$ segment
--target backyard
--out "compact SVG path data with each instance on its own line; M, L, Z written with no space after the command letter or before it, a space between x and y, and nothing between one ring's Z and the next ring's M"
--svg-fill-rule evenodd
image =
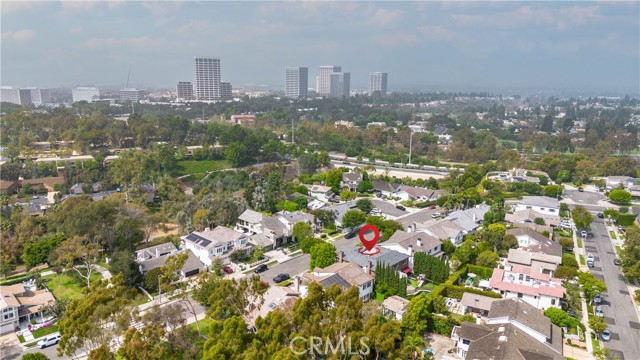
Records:
M82 290L86 285L85 281L78 276L71 273L61 273L59 274L55 274L44 276L42 278L43 282L51 292L52 292L56 299L63 300L70 299L74 299L82 295ZM91 281L96 281L101 279L101 275L97 272L94 271L91 276Z

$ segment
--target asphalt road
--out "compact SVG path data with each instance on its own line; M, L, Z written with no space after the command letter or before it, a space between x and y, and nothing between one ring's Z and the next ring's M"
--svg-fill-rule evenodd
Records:
M577 204L582 205L599 205L598 201L603 200L607 200L603 193L586 191L582 192L575 190L564 190L564 197L568 198L572 200Z
M595 218L591 226L594 236L585 241L585 251L593 253L596 262L592 273L606 283L608 290L602 295L603 301L605 318L612 334L611 341L605 343L605 346L611 349L611 353L621 360L632 360L640 358L640 323L623 276L618 266L614 265L613 261L616 256L606 228L602 219Z
M309 269L310 259L309 254L304 254L288 261L270 266L268 270L260 274L260 278L270 284L274 284L272 278L281 273L287 273L292 278L303 273ZM344 247L351 246L356 246L360 241L357 235L356 237L350 239L342 238L333 242L334 246L339 250Z

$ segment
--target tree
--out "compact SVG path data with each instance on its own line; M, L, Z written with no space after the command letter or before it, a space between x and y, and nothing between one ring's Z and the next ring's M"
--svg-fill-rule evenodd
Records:
M344 190L340 192L340 199L343 201L348 201L353 200L356 198L357 194L354 192L348 190Z
M368 199L359 199L356 203L356 207L362 211L366 214L368 214L373 210L373 206L372 202Z
M330 162L330 158L328 152L326 151L320 151L317 155L317 161L320 166L325 166L323 167L329 166Z
M424 275L426 279L436 284L444 283L449 276L449 264L441 259L422 252L417 252L414 256L414 265L413 272L416 274L420 274Z
M588 210L582 206L578 204L571 212L574 222L577 228L582 229L589 229L593 218L592 214Z
M479 266L490 267L492 268L495 267L499 259L499 255L497 253L490 251L483 251L478 255L475 263Z
M534 220L534 224L539 225L545 225L545 223L544 219L540 217L536 217Z
M29 269L30 268L46 262L50 253L61 243L65 240L65 234L57 233L55 234L48 234L28 242L24 246L22 255L22 259Z
M576 328L578 326L582 326L579 320L570 316L564 311L558 308L554 307L549 307L544 311L544 315L550 319L552 323L560 327Z
M209 227L210 223L209 216L210 218L210 212L206 209L197 209L193 217L193 229L196 231L202 231L207 227Z
M635 226L629 226L626 231L626 238L620 255L622 268L624 275L630 279L636 278L640 279L640 230Z
M628 204L631 200L631 194L628 192L624 190L620 189L613 189L609 194L609 198L613 203L620 204Z
M340 168L336 168L328 171L325 173L325 182L326 186L329 186L335 194L339 194L340 192L340 184L342 180L342 171Z
M185 281L181 281L181 271L188 257L188 252L185 252L178 255L169 256L166 260L164 266L161 267L162 274L159 280L162 291L166 293L173 291L174 296L184 304L185 304L189 312L194 316L198 332L201 336L201 331L200 326L195 309L188 291L189 283Z
M298 157L298 161L300 172L300 174L315 174L319 164L318 159L315 153L309 152L310 153L305 152Z
M559 243L563 248L573 247L574 245L573 239L568 237L561 237L559 241Z
M110 264L110 273L115 274L122 273L124 277L124 284L129 287L135 287L141 284L144 280L142 275L140 272L139 267L133 255L129 252L124 250L114 252L112 256L112 260Z
M129 360L160 360L165 359L164 346L162 341L165 335L165 329L158 324L149 324L140 330L133 327L127 329L123 336L124 338L123 343L118 350L118 355L123 358Z
M605 330L606 330L608 326L604 318L605 317L597 316L591 316L588 321L589 325L590 328L599 335Z
M300 248L302 252L306 254L310 253L311 248L316 245L324 242L323 240L313 237L308 237L301 240L300 241Z
M336 249L334 245L330 243L324 242L313 246L310 250L310 269L312 270L317 267L321 268L325 268L331 265L336 262Z
M144 274L144 285L145 289L149 291L154 292L159 290L159 278L162 274L162 269L160 268L156 268L149 271Z
M234 142L229 145L225 151L225 158L230 162L233 167L239 167L245 164L249 158L247 147L242 143L238 142Z
M98 259L101 249L99 244L91 242L88 238L77 236L73 238L62 242L50 255L50 261L53 266L61 266L66 270L74 270L81 278L85 279L88 287L91 285L91 275L94 269L94 265ZM80 262L83 266L76 266L76 261Z
M376 263L375 280L375 292L384 296L384 297L397 295L402 297L406 297L406 279L401 277L396 269L384 263Z
M346 212L343 216L342 220L342 224L344 228L348 228L352 231L354 227L358 226L362 224L366 221L366 217L365 213L358 209L353 209L355 210L350 210Z
M592 274L588 272L579 271L577 274L579 283L582 287L583 292L584 291L587 302L591 302L594 296L606 291L607 287L605 283L597 278Z
M293 226L293 230L292 231L295 238L299 241L308 238L313 237L313 231L312 226L308 224L303 222L298 222Z

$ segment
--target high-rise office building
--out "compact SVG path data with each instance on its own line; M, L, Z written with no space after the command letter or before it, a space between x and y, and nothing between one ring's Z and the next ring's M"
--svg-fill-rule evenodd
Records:
M186 100L192 100L193 98L193 86L191 82L187 81L181 81L177 83L176 89L177 95L177 99Z
M36 106L40 105L50 103L50 94L49 89L43 89L32 87L28 88L26 88L30 91L31 101Z
M120 101L140 101L144 96L144 91L142 90L137 89L133 88L125 88L127 89L122 89L119 91L119 95Z
M25 106L26 105L32 105L31 90L29 89L22 89L10 87L1 87L0 98L0 102L6 102Z
M350 73L346 72L335 72L330 75L330 90L329 97L341 97L346 96L347 98L350 94Z
M324 96L329 96L331 89L331 74L336 73L341 73L341 66L335 66L329 65L331 66L320 66L320 70L319 75L317 79L317 88L316 90L319 95Z
M72 96L73 102L85 101L90 102L94 102L100 98L100 90L95 87L79 87L72 90Z
M220 59L213 57L195 57L194 60L195 84L196 82L195 91L195 95L198 100L216 100L221 98L221 76Z
M221 98L226 99L231 99L232 97L232 84L228 82L221 82Z
M285 70L285 96L289 98L302 98L307 97L308 93L308 67L286 67Z
M371 72L370 76L369 95L373 94L377 92L381 95L386 95L387 91L387 82L388 74L385 72Z

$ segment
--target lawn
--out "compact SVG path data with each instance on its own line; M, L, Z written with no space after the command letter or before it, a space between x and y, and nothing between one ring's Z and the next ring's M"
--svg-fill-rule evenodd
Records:
M87 285L84 280L70 274L64 273L59 274L49 275L42 277L48 289L52 292L56 299L74 299L80 297L82 293L82 289ZM101 275L96 271L94 271L91 276L91 280L94 281L101 279Z
M32 332L32 334L36 339L52 333L58 332L59 328L58 325L53 325L46 327L40 328Z
M618 245L615 246L616 252L619 256L620 255L622 251L621 247Z
M587 264L586 263L586 261L583 255L579 255L580 260L580 264L583 265Z
M176 168L173 175L180 176L199 173L203 173L220 170L226 169L231 167L230 163L225 160L180 160L176 162Z
M206 336L208 333L209 328L212 324L212 320L208 318L205 317L204 319L198 321L202 334ZM188 325L186 325L190 327L194 330L197 331L197 326L195 322Z
M581 238L578 237L577 240L578 247L581 248L583 247L583 244Z
M616 240L617 238L614 231L610 230L609 232L611 239Z

